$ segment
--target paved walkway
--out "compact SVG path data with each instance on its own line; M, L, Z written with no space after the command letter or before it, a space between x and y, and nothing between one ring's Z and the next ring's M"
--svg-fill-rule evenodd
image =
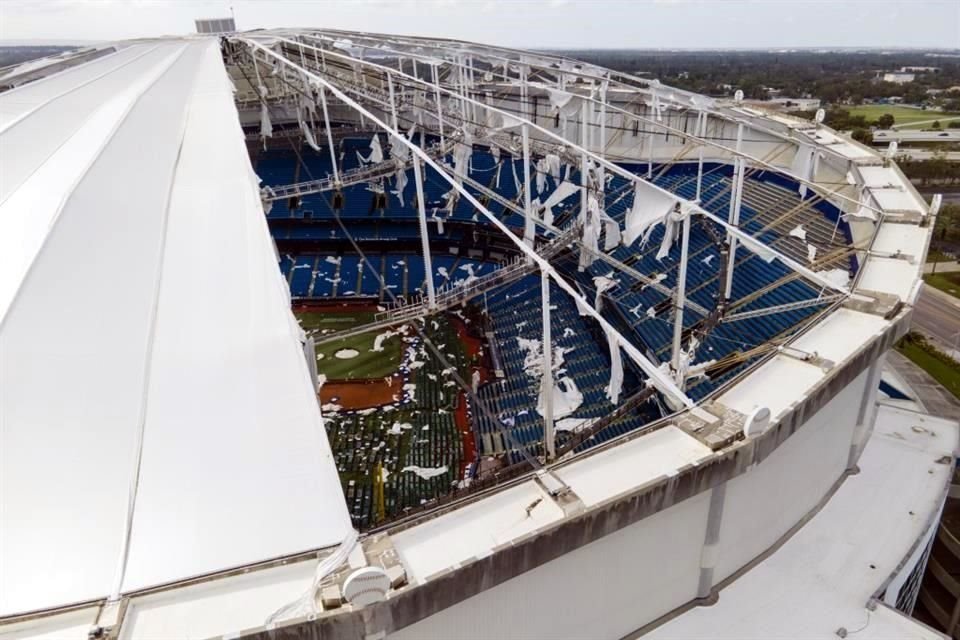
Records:
M935 416L960 421L960 401L923 370L897 351L892 349L888 352L887 363L909 386L913 392L915 397L924 407L927 412Z
M956 261L952 262L941 261L936 263L936 272L939 273L955 272L960 271L960 262ZM924 267L924 273L928 274L933 271L934 263L927 262Z

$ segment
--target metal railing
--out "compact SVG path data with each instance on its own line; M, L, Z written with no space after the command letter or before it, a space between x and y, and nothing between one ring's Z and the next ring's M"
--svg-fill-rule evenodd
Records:
M319 179L284 185L272 186L269 191L264 191L263 200L269 202L285 199L296 196L302 196L329 191L339 188L360 184L391 175L399 169L406 169L411 165L407 162L396 159L389 159L372 166L356 167L340 173L340 179L339 184L330 174ZM431 145L425 150L433 158L441 157L451 152L455 144L455 140L448 140L441 146L439 142Z

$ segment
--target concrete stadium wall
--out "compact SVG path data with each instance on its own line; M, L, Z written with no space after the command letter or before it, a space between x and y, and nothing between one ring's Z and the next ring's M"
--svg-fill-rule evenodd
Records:
M396 640L476 638L480 628L485 638L517 638L534 637L560 639L620 638L648 621L658 618L694 596L698 584L700 554L709 506L708 494L703 493L473 597L389 636Z
M728 577L775 543L819 504L846 470L849 456L849 447L857 420L862 396L871 392L865 386L870 373L867 369L821 409L798 431L759 465L726 483L716 555L715 584Z
M397 640L476 638L479 624L487 637L620 638L707 594L709 590L768 551L827 498L848 467L850 447L864 397L875 398L869 369L863 371L763 462L721 486L691 498L446 609L389 636ZM717 538L711 542L708 523L711 518L720 518ZM875 412L865 414L872 421Z

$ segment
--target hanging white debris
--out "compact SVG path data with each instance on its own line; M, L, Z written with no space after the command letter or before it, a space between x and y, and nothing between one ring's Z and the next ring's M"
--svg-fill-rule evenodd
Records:
M815 147L808 145L800 144L794 157L791 164L791 172L797 177L806 181L812 181L815 165L814 157L816 153ZM801 183L797 189L801 197L805 197L807 193L807 188L806 184Z
M454 148L453 155L453 162L456 175L455 178L458 184L462 185L462 176L468 175L470 170L470 160L472 155L473 137L465 132L462 141L457 142Z
M621 235L619 223L604 212L606 211L600 211L600 217L603 223L604 233L604 251L609 251L618 246L621 242Z
M447 211L449 215L452 215L459 199L459 191L455 188L453 188L443 195L444 207Z
M761 242L751 237L743 236L739 239L743 246L769 264L777 257L776 253Z
M575 382L572 378L565 376L560 376L555 382L553 389L552 400L553 417L557 420L571 414L581 406L583 402L583 394L579 390ZM543 416L544 403L543 392L541 391L537 408L538 413Z
M553 208L571 196L577 193L581 190L581 186L568 182L561 182L558 186L546 199L541 205L544 209L544 221L551 225L554 218Z
M272 122L270 117L269 110L265 102L261 107L261 125L260 134L261 138L272 137L273 130L272 127Z
M553 177L555 181L559 183L561 176L561 159L559 155L555 154L547 154L545 158L548 173Z
M862 189L859 200L859 204L856 210L850 213L845 215L845 217L865 218L872 221L876 221L877 217L875 212L869 208L870 195L868 189Z
M796 227L789 232L789 236L798 238L805 241L806 239L806 231L801 224Z
M566 118L570 118L575 116L581 111L581 99L575 97L571 94L567 92L554 90L550 88L546 88L550 105L554 112Z
M605 391L607 397L612 404L617 404L622 390L624 376L621 352L620 346L615 333L605 328L606 335L608 342L611 362L610 379Z
M593 278L593 281L596 288L595 305L595 309L598 313L601 311L602 303L602 293L610 289L618 284L618 281L613 278L613 272L612 272L606 276L598 276Z
M601 227L601 222L599 216L599 206L596 200L595 196L588 196L588 204L582 231L582 236L581 240L583 247L580 253L580 257L578 267L580 271L584 271L588 267L595 261L595 256L599 249L599 238Z
M667 195L652 189L643 189L639 183L635 186L633 206L626 216L623 243L627 246L631 246L639 237L643 238L640 248L644 247L656 225L664 221L667 215L673 208L676 201Z
M809 262L814 263L817 253L817 247L812 244L807 244L807 258Z
M397 170L395 177L395 189L390 192L398 197L401 207L405 206L404 195L404 190L409 181L407 174L405 169L402 168Z
M554 428L555 432L567 431L572 432L578 432L585 424L589 422L589 418L566 418L555 423Z
M540 194L545 193L547 182L548 167L545 159L540 159L535 165L534 169L535 173L535 181L537 193Z
M665 228L663 238L659 249L656 258L661 261L668 256L671 248L679 236L679 229L680 223L668 214L664 219Z
M833 269L817 271L817 275L822 277L838 288L848 288L850 280L850 275L847 270L838 268Z
M665 273L658 273L652 280L652 284L658 284L665 280L667 276ZM641 291L645 290L649 284L645 284L641 287Z
M375 134L374 135L369 146L371 152L369 156L364 158L358 150L357 156L361 164L373 164L382 162L384 159L384 153L380 142L379 135Z

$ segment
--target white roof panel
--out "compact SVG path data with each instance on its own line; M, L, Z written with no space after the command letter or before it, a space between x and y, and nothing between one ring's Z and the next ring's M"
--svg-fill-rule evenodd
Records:
M661 640L696 638L820 638L827 640L837 638L840 627L848 630L850 637L875 639L886 638L938 638L945 637L882 605L871 613L866 605L888 577L896 574L936 517L952 472L952 465L933 462L951 455L957 445L957 423L881 405L874 432L858 462L860 473L847 477L837 491L815 516L765 559L721 590L718 603L708 607L694 607L650 632L646 637Z
M874 291L888 293L899 296L903 300L909 300L912 290L917 285L920 267L902 259L871 256L867 259L862 271L857 287L858 290Z
M558 469L556 473L579 496L586 506L590 507L663 476L675 475L678 469L689 464L695 464L711 456L711 449L676 427L671 425L568 465Z
M803 399L805 393L814 387L825 375L820 368L785 355L778 355L750 373L741 381L721 396L718 402L747 415L757 408L763 406L769 409L774 420L793 404ZM770 380L789 380L791 384L787 385L770 384Z
M413 581L426 579L432 575L474 558L489 555L497 545L504 544L563 518L563 512L536 482L528 481L442 515L430 521L392 535L391 539Z
M191 40L129 47L130 61L91 79L89 64L63 72L56 82L46 80L3 95L30 90L35 107L0 135L6 149L9 133L25 136L34 173L2 186L7 197L0 204L0 239L13 228L31 243L28 251L0 258L0 274L15 266L18 272L0 290L0 376L0 616L102 598L122 584L127 589L175 580L341 542L351 526L260 204L217 40ZM132 517L128 571L122 571L128 520ZM36 90L48 87L47 105ZM75 90L63 79L76 75Z
M914 194L905 189L897 188L888 188L884 189L869 189L869 192L881 208L888 212L909 212L921 214L925 212L925 207Z
M909 256L917 260L921 259L925 250L929 232L927 228L911 224L900 224L893 222L888 222L880 225L872 247L873 251L893 254L899 252L906 256Z

